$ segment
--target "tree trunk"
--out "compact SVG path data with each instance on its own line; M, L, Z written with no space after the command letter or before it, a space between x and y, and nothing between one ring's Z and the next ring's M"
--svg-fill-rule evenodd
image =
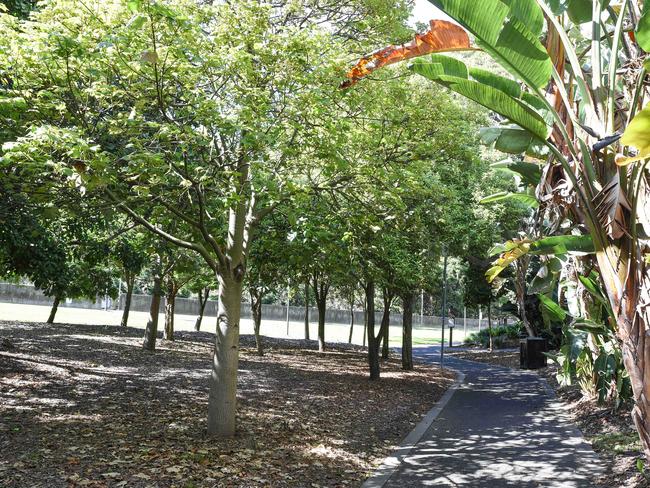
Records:
M383 303L384 307L381 324L380 336L383 343L381 356L384 360L389 358L389 338L390 316L390 308L393 301L394 295L384 287L383 292Z
M251 312L254 323L254 333L255 339L258 355L262 356L264 353L262 341L260 335L261 322L262 314L262 297L260 293L251 289L250 291L251 303Z
M368 325L368 316L367 312L366 299L364 299L363 308L364 323L363 324L363 333L362 346L366 347L366 340Z
M233 436L235 432L235 426L237 379L242 289L242 281L244 272L243 265L239 264L233 271L224 273L225 276L219 276L219 308L214 352L210 382L208 412L208 422L207 429L208 435L227 437Z
M194 328L195 328L195 331L199 331L200 329L206 305L209 297L210 289L207 287L198 292L199 301L200 305L199 315L197 317Z
M488 302L488 324L489 346L489 351L492 352L493 350L493 345L492 328L491 307L491 298Z
M318 334L319 352L323 352L325 349L325 327L326 303L329 286L323 279L319 280L318 276L314 275L312 284L314 291L315 298L318 310Z
M650 325L649 307L645 304L650 303L650 270L642 258L642 253L636 248L637 258L631 257L625 247L619 247L610 243L608 248L596 253L601 275L617 325L617 335L621 342L621 348L624 366L629 375L635 403L631 413L647 461L650 462L650 344L648 332Z
M412 347L412 328L413 312L414 294L409 292L402 296L403 306L403 320L402 343L402 369L407 370L413 370Z
M127 291L126 291L124 308L121 321L121 327L127 327L130 310L131 303L135 280L135 274L130 273L126 275L125 279L127 286Z
M375 334L374 293L375 295L375 289L374 282L367 282L364 288L366 305L366 315L368 343L368 360L369 364L370 380L377 380L380 378L379 355L379 341Z
M354 324L354 303L352 300L350 303L350 328L348 342L350 344L352 343Z
M49 316L47 320L48 325L49 324L53 324L55 319L59 304L61 300L61 296L60 295L56 295L53 302Z
M305 295L305 315L304 319L305 333L305 340L310 340L310 333L309 326L310 328L309 317L309 282L308 279L305 283L305 289L304 287Z
M164 338L165 340L174 341L174 323L175 303L175 299L178 292L178 288L174 280L170 279L168 285L167 292L165 298L165 315Z
M527 289L526 276L530 259L528 256L522 256L521 258L515 261L515 281L514 279L515 290L518 312L524 326L529 336L532 337L536 336L536 332L528 319L526 311L526 301Z
M161 296L161 286L162 278L159 271L156 271L154 277L154 283L150 307L150 316L146 326L143 343L143 347L145 350L154 351L157 337L159 311Z
M321 298L319 297L317 300L318 314L318 338L319 352L323 352L325 349L325 323L326 305L326 301L325 297Z

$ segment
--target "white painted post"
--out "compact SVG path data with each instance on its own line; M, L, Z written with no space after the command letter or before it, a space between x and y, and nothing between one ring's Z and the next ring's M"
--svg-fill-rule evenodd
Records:
M482 311L481 306L479 306L479 311L478 326L478 330L480 333L481 329L482 315Z

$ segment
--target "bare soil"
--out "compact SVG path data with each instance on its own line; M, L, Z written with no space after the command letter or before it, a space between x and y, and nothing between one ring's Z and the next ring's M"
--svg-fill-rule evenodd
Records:
M366 355L358 348L337 347L318 354L315 342L266 339L267 354L256 356L252 336L242 336L238 388L238 433L233 439L219 440L204 437L208 384L213 335L208 333L177 332L177 341L159 341L155 354L141 350L142 330L100 326L11 322L0 323L0 487L118 487L307 486L357 486L401 440L453 382L454 374L418 364L414 372L403 372L396 358L383 363L381 381L368 381Z

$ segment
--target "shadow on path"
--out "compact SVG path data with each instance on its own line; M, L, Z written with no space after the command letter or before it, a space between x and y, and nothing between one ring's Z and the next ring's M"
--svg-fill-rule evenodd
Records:
M590 487L602 468L597 457L542 379L534 373L487 365L445 356L445 366L453 368L465 374L465 380L422 437L392 475L384 486L389 487L441 486L496 487L550 487L575 488ZM414 349L414 356L429 362L439 362L439 347L434 346Z

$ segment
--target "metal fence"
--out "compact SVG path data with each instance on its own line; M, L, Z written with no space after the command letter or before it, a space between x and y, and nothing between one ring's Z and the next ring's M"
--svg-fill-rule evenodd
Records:
M0 283L0 302L37 305L51 305L53 300L31 285L21 285L10 283ZM58 306L75 308L116 310L124 307L125 296L121 295L117 301L98 296L95 301L84 299L67 299ZM278 304L264 304L262 310L264 320L272 320L283 321L287 320L287 306ZM175 309L176 314L197 315L199 311L199 300L191 298L176 298ZM442 319L438 316L423 316L414 313L413 322L413 328L431 329L440 327ZM350 324L350 310L330 309L326 310L326 323ZM132 294L131 311L149 312L151 295ZM462 317L457 317L455 321L457 326L462 328L465 323L470 331L486 326L488 321L484 317L481 322L478 318L467 318L466 323ZM298 322L304 320L305 307L290 306L288 312L288 320ZM205 316L214 318L217 314L218 301L210 299L206 305ZM396 326L402 326L402 313L390 313L390 324ZM242 302L242 318L251 318L250 303ZM364 312L357 309L354 313L355 324L362 324L364 320ZM309 311L310 321L314 322L318 320L318 310L313 306ZM376 312L376 322L380 323L382 312ZM160 312L164 311L165 298L161 301Z

